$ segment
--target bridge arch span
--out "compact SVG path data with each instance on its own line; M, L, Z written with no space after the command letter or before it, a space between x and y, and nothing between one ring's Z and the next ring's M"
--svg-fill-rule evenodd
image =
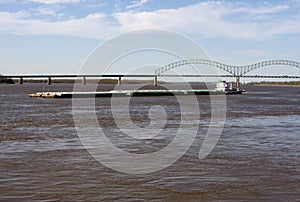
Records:
M258 69L265 66L280 65L290 66L300 68L300 62L287 60L268 60L260 62L254 64L238 66L225 64L215 61L204 59L183 59L185 60L180 60L166 65L156 69L155 72L155 76L159 76L165 72L172 69L177 67L186 65L199 64L212 66L226 71L236 77L239 77L253 70Z

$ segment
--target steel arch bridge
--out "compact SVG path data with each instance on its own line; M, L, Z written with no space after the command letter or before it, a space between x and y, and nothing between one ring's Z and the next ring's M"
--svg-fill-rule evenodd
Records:
M229 65L214 61L205 59L184 59L186 60L182 60L171 63L156 69L155 70L155 76L159 76L165 72L172 69L180 66L196 64L207 65L215 67L224 70L233 75L233 76L238 78L251 71L265 66L278 65L282 65L295 67L300 68L300 62L285 60L269 60L249 65L238 66L234 65Z

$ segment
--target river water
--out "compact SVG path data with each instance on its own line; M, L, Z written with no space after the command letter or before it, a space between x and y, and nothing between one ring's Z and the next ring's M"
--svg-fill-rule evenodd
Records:
M242 95L226 95L227 103L226 121L221 137L212 152L204 159L200 160L198 157L203 135L207 129L206 123L210 116L209 104L211 99L206 95L197 95L202 121L197 136L189 150L176 162L167 168L153 173L138 175L132 175L118 172L104 166L92 157L83 146L76 131L73 119L71 99L55 99L29 98L26 94L41 90L62 91L72 90L72 84L55 84L48 86L41 84L26 84L22 85L0 85L1 122L0 129L0 201L159 201L298 201L300 196L300 87L250 86L243 86L248 91ZM172 134L178 120L176 108L180 107L172 97L135 97L131 99L132 109L132 120L139 127L149 124L148 110L153 105L162 105L167 111L170 127L165 130L168 136L148 142L147 146L136 144L127 149L125 143L127 139L114 133L116 126L108 113L104 113L110 105L110 98L95 98L97 114L101 127L108 130L112 136L116 135L117 139L111 141L115 143L121 142L120 147L129 152L143 153L155 151L169 144L172 140Z

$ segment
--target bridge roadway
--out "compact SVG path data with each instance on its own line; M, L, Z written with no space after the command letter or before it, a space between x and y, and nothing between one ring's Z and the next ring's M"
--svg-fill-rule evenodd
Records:
M32 79L42 78L46 78L48 79L48 83L50 86L53 77L54 78L82 78L82 83L85 85L87 82L87 78L118 78L118 84L121 85L121 80L123 77L140 78L154 78L154 84L156 87L157 83L157 77L191 77L189 78L196 77L213 77L217 78L218 77L222 78L227 77L237 77L234 75L182 75L141 75L143 74L137 75L131 75L115 74L101 75L89 74L85 74L79 75L73 74L67 75L69 74L63 75L48 74L46 75L0 75L0 78L4 78L19 79L19 83L23 85L23 79L34 78ZM239 77L250 78L285 78L296 79L300 79L300 76L285 75L281 76L275 75L242 75Z

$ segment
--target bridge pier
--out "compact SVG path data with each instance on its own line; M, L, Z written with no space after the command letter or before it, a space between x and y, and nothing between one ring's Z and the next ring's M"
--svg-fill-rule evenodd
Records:
M83 77L82 84L85 85L86 85L86 77Z
M238 91L240 87L240 77L238 75L236 78L236 87Z
M118 85L121 85L121 77L119 77L118 80Z
M154 86L157 86L157 76L155 76L154 79Z
M20 77L19 82L20 85L24 84L23 83L23 77Z
M47 84L50 85L51 85L51 77L48 77L48 81Z

